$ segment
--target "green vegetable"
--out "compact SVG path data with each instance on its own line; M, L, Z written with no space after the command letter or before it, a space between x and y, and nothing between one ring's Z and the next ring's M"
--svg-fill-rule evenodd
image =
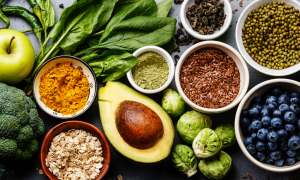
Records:
M119 12L130 7L134 6L138 3L142 3L140 2L147 3L147 4L150 3L152 4L148 6L144 6L145 13L148 14L150 15L148 16L156 16L157 12L157 8L156 3L154 0L122 0L117 2L113 12L113 16L114 15Z
M22 90L0 83L0 160L27 160L31 159L33 155L37 152L39 148L37 140L44 132L44 123L40 118L37 111L36 106L32 100L28 97L25 94Z
M222 142L222 148L226 148L230 147L235 144L236 140L235 131L233 125L229 124L230 123L226 123L224 124L220 124L220 125L216 127L215 131L220 138Z
M206 129L201 130L194 140L192 145L195 155L199 158L208 158L215 155L220 150L222 146L222 142L216 133L212 130L208 128L204 128Z
M43 29L42 26L37 18L28 10L22 7L16 6L2 6L2 10L5 15L10 15L19 16L21 17L29 23L33 29L38 39L41 46L42 48L41 37L41 33Z
M0 0L0 20L2 20L6 25L6 26L2 28L7 29L10 25L10 21L2 11L2 2L6 1L4 0Z
M4 165L0 164L0 180L5 180L8 174L6 170Z
M185 114L181 116L177 123L177 130L181 138L186 142L192 145L193 141L200 131L205 128L210 128L212 125L212 121L209 116L203 114L199 112L192 110L194 111L189 111L185 113Z
M199 169L207 178L212 179L222 179L230 172L232 165L232 160L230 156L226 153L224 151L220 151L217 155L211 158L205 159L200 160L199 165Z
M175 118L181 116L185 111L185 103L182 98L177 92L170 89L168 89L163 92L162 105L163 109L173 118Z
M55 11L53 6L51 2L51 0L36 0L37 3L40 8L41 12L41 17L39 17L40 20L43 26L44 31L45 35L45 39L47 39L47 29L50 27L54 26L55 22Z
M83 57L82 59L87 62L89 63L89 64L93 69L97 77L99 77L103 78L103 82L111 81L116 80L120 78L124 75L137 64L138 60L136 57L129 53L124 51L113 51L107 50L100 55L96 54L92 54L88 56Z
M158 11L157 13L157 17L167 17L168 14L171 8L173 1L174 0L164 0L158 3L157 4Z
M197 158L191 148L185 145L179 145L181 144L177 145L176 145L171 155L172 155L171 160L172 158L171 164L172 162L173 167L177 169L180 172L187 175L189 177L193 176L197 171Z

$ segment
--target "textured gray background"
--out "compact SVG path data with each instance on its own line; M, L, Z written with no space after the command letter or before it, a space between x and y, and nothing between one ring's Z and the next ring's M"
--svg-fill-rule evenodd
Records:
M130 161L118 153L116 151L112 146L111 148L112 155L111 162L111 166L107 174L104 179L112 178L112 179L116 180L118 175L122 175L124 180L130 180L141 179L145 180L168 179L172 180L183 179L188 179L185 175L179 173L170 165L170 157L158 165L153 166L137 164ZM248 160L242 152L237 144L232 147L225 150L233 159L233 165L232 170L229 175L223 178L227 180L240 180L244 175L248 173L252 175L252 179L262 180L266 179L266 173L268 173L271 180L288 180L291 176L300 180L300 170L289 173L279 174L281 173L272 173L264 170L258 167ZM49 179L44 175L39 175L36 168L42 169L38 153L30 162L4 162L9 172L9 180L36 180ZM238 6L239 0L233 0L231 3L232 9L239 9L234 15L233 13L232 25L225 34L216 40L224 42L232 46L238 51L235 40L235 31L236 21L246 6L250 4L253 0L244 0L243 8ZM94 125L103 131L100 120L97 101L95 101L91 108L80 117L76 119L88 122ZM213 122L213 128L217 125L224 122L229 122L233 124L237 106L230 111L216 115L211 115ZM249 90L254 86L266 80L274 78L258 72L249 65L250 79ZM40 116L44 120L46 131L47 132L56 125L63 121L46 115L43 111L39 110ZM28 23L20 18L14 17L9 17L11 21L11 29L22 30L31 29ZM56 21L58 21L60 13L62 9L58 7L60 3L67 7L73 3L73 0L52 0L56 13ZM3 4L10 5L16 5L32 10L26 0L8 0ZM180 21L179 12L181 5L173 4L169 17L176 18L179 23ZM31 32L26 34L31 41L37 53L40 48L37 39L34 34ZM208 179L199 172L190 178L189 179L193 180L200 179L204 180ZM298 73L285 77L291 79L300 81L300 71ZM161 93L149 96L160 103L162 97ZM184 144L176 132L173 146L180 143ZM173 58L177 53L179 56L190 46L181 47L181 52L172 54ZM128 85L130 84L125 76L120 81ZM173 81L169 88L176 90L175 82ZM4 23L0 22L0 27L3 27ZM99 88L104 85L99 82ZM175 125L178 119L173 119ZM41 138L40 143L43 142ZM159 3L161 0L157 0Z

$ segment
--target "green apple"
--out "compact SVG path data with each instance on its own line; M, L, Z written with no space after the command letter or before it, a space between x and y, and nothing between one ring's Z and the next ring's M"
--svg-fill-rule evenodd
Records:
M34 49L29 39L22 33L18 31L11 29L0 29L0 81L9 84L15 84L20 82L28 76L32 69L34 64L35 58L35 54Z

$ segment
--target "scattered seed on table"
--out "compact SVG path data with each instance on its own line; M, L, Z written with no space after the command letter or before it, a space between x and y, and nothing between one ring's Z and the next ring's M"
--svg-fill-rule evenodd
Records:
M252 177L248 172L247 175L251 180L252 178Z
M247 175L242 176L243 179L246 179L247 177Z
M269 175L267 174L266 173L266 178L269 179Z
M59 5L60 8L64 8L64 5L62 4Z
M182 22L178 22L178 24L182 29L183 27Z

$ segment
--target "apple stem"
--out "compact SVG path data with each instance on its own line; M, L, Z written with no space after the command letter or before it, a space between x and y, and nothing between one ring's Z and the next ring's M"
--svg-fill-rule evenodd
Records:
M11 52L11 47L12 41L16 38L13 36L10 41L10 43L8 47L7 53L10 54Z

